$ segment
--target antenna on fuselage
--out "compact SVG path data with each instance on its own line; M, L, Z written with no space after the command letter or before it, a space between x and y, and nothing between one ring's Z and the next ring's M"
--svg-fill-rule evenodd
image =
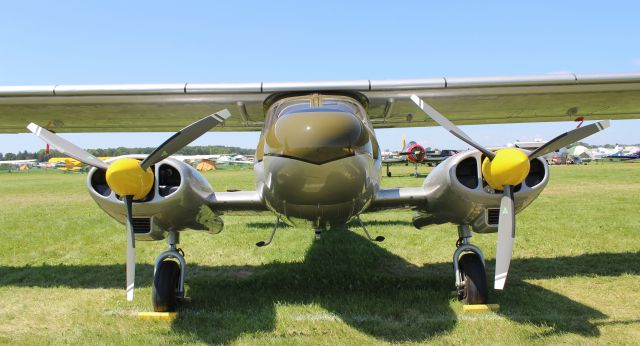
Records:
M273 240L278 227L280 222L280 217L277 217L276 221L273 228L272 232L268 241L267 242L263 241L257 242L256 245L258 247L263 247L269 245Z
M385 237L381 236L376 236L376 238L372 238L367 229L364 225L359 216L356 216L355 218L358 222L364 231L367 237L370 241L381 242L385 240Z

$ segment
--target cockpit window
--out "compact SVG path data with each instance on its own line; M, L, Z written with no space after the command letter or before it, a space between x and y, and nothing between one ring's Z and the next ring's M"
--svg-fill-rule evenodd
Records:
M355 110L343 103L331 102L324 101L322 107L310 107L308 102L299 103L288 106L281 111L278 116L281 116L293 113L318 112L342 112L354 114Z
M352 114L361 119L366 126L372 129L371 123L364 112L362 106L352 99L345 97L324 95L321 99L321 105L314 107L310 105L311 96L290 98L281 100L273 104L270 108L266 118L265 129L270 127L273 122L278 118L282 116L294 113L315 112L343 112Z

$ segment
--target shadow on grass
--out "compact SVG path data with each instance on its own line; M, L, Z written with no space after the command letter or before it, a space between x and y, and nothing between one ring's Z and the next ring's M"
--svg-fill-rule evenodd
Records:
M245 225L250 228L267 229L271 229L274 227L275 221L274 219L274 222L250 222ZM278 229L285 228L291 228L293 227L283 222L279 222Z
M376 226L392 226L392 225L413 227L413 223L411 221L397 220L370 220L364 219L363 222L365 227ZM347 224L348 228L349 227L353 230L360 230L360 225L357 221L352 221Z
M178 332L195 336L208 343L227 343L246 333L271 332L276 328L275 304L318 304L352 327L381 340L393 342L424 341L452 330L459 319L449 305L453 279L451 263L438 263L417 267L349 231L339 229L325 232L322 239L313 243L302 263L272 263L260 266L202 266L194 264L188 266L187 278L193 303L184 307L183 312L172 326ZM541 287L527 283L522 280L560 277L566 275L590 276L594 275L615 276L625 274L640 274L640 256L636 253L600 253L573 257L521 259L512 261L513 272L507 291L503 293L492 293L490 300L501 303L501 315L518 322L550 327L550 333L574 333L586 336L599 336L598 322L593 320L608 317L601 312ZM123 287L124 265L98 265L71 266L0 267L0 286L22 286L95 288L99 287L116 288ZM152 277L152 266L139 264L136 279L139 286L150 286ZM318 317L302 315L290 317L301 320L311 320ZM488 262L488 273L493 269L493 263Z
M409 221L397 220L363 220L363 222L366 227L377 226L389 226L393 225L402 226L409 226L413 227L413 223ZM249 228L267 229L272 229L274 225L274 222L250 222L246 224ZM351 221L344 227L347 227L357 231L361 229L359 223L355 221ZM291 228L293 227L283 222L280 222L278 228Z

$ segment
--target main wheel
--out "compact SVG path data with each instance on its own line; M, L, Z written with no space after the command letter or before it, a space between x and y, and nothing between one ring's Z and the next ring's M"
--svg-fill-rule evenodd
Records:
M177 262L171 260L161 261L155 273L152 291L152 301L155 312L172 312L176 310L177 306L177 296L180 274L180 268Z
M389 170L387 173L387 177L391 177L392 175L392 174Z
M486 274L484 265L479 256L473 253L467 253L462 255L459 261L459 268L464 278L465 285L462 294L459 298L467 305L478 304L486 304L488 295Z

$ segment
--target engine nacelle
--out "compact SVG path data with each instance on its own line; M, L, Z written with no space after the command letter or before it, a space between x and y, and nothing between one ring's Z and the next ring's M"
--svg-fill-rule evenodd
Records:
M154 180L153 187L144 199L133 202L133 226L136 240L157 240L164 239L166 232L187 229L201 230L211 233L219 233L223 227L222 219L207 206L206 202L213 189L207 180L191 166L179 160L168 158L151 167L154 174ZM109 187L106 182L105 171L94 168L89 171L87 182L87 187L90 195L104 211L119 222L124 224L126 220L124 202ZM131 157L142 160L145 155L127 155Z
M481 168L483 154L477 150L473 150L458 154L444 161L433 170L424 181L422 188L427 191L427 202L426 207L418 209L413 219L414 225L419 228L432 224L450 223L471 225L473 232L485 233L497 232L500 202L502 195L502 191L496 191L489 186L483 178ZM523 182L515 187L514 192L516 213L523 210L537 197L547 184L549 175L548 165L544 159L538 158L531 161L531 167L529 173Z

